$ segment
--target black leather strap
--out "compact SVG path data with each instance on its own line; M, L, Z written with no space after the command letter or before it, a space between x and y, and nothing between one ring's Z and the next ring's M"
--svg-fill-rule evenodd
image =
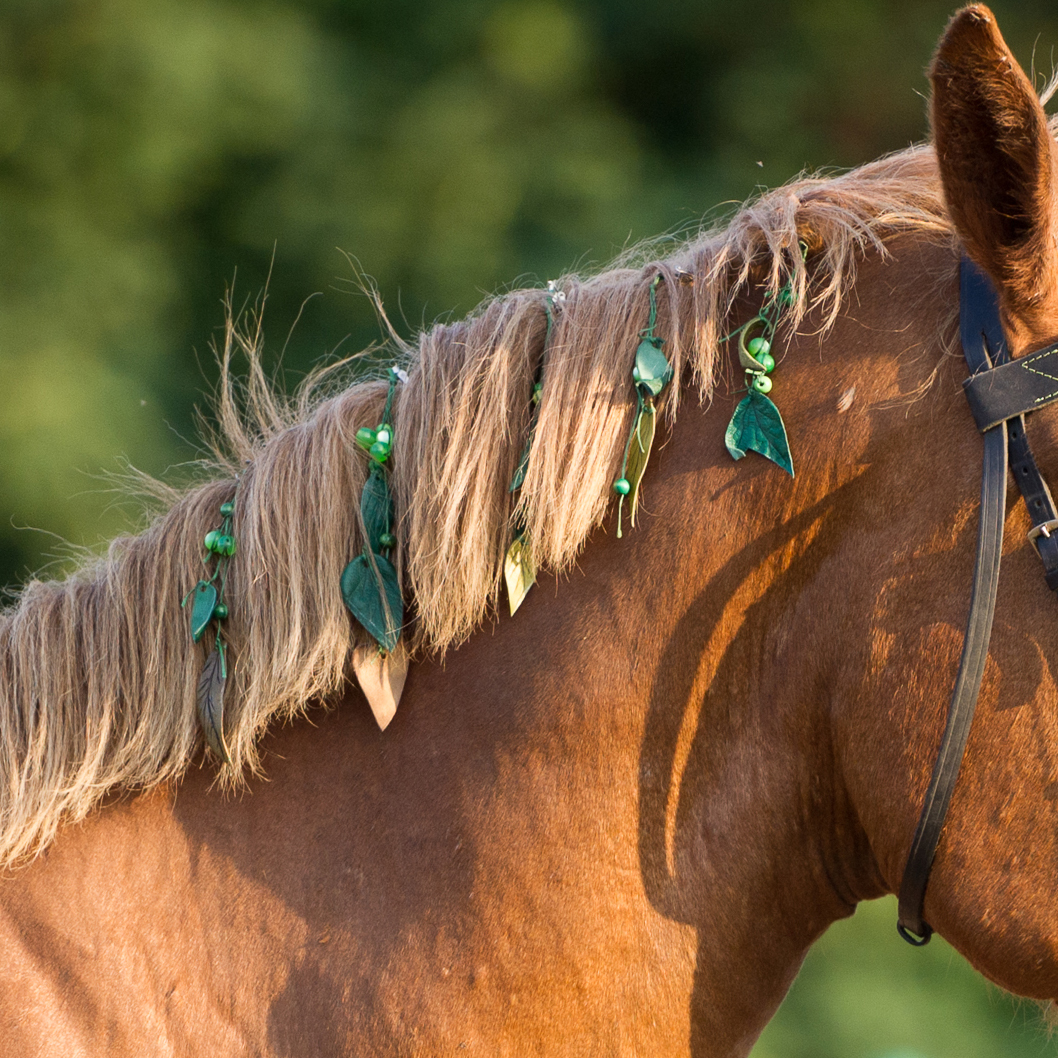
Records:
M923 903L929 875L965 749L987 656L999 576L1005 509L1007 456L1007 426L998 425L984 431L984 452L976 562L970 608L961 660L941 745L906 864L899 895L898 933L910 943L919 947L929 941L933 930L923 918ZM995 293L986 277L965 258L960 271L960 329L964 353L972 372L989 370L993 357L1005 357L1005 345L998 317Z
M899 895L898 931L904 939L917 946L929 941L933 929L922 918L924 897L933 861L962 760L981 684L991 631L1001 558L1006 488L1007 443L1006 428L1000 425L986 432L977 553L970 610L960 665L940 749L906 865Z
M1001 326L997 294L987 276L965 258L960 268L960 338L972 374L963 387L985 443L977 549L970 610L960 665L937 760L908 857L899 894L898 933L915 946L927 943L933 931L923 917L923 901L941 832L962 761L986 661L998 583L1004 524L1007 459L1034 525L1029 534L1044 565L1048 586L1058 591L1058 516L1051 493L1036 465L1025 429L1024 414L1058 399L1058 344L1011 362Z
M1024 414L1058 398L1058 345L1011 362L999 316L998 296L987 277L964 257L960 271L960 336L971 376L964 385L971 408L985 439L977 549L970 610L962 655L943 737L900 887L897 932L910 943L919 947L929 941L933 931L923 917L924 897L941 832L962 761L986 661L994 611L1002 549L1008 459L1034 526L1029 534L1043 563L1048 586L1058 591L1058 518L1049 488L1037 469L1025 430Z

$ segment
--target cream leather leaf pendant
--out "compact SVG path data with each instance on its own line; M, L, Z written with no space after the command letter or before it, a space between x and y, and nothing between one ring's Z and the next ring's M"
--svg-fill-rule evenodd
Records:
M630 487L628 498L630 509L630 523L635 528L640 485L646 470L655 434L656 420L656 410L652 399L647 398L638 417L629 447L625 475Z
M353 666L357 679L381 730L385 730L394 716L402 694L409 666L408 655L402 644L398 644L393 651L383 656L375 645L366 645L355 648L353 655Z
M511 616L515 614L536 578L536 571L529 540L527 534L521 533L515 537L507 551L504 570Z

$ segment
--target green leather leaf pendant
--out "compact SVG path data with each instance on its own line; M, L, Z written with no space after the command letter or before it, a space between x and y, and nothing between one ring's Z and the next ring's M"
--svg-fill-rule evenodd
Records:
M382 537L388 534L393 516L392 502L388 484L383 473L376 463L374 464L365 483L361 498L361 514L366 534L367 544L373 552L377 553L383 550Z
M528 535L524 532L515 536L506 553L504 571L511 616L516 613L536 578L536 568Z
M366 554L361 554L350 562L341 575L340 586L344 602L353 615L386 653L392 651L398 642L403 621L403 604L396 572L392 564L380 554L372 555L375 569Z
M741 459L748 451L755 451L769 459L794 477L794 471L785 426L778 409L772 401L757 390L751 388L746 396L737 406L727 429L725 437L726 448L735 460Z
M223 733L223 702L227 671L223 644L209 653L197 686L196 701L198 714L207 745L212 752L226 764L231 764Z
M642 338L637 348L633 376L633 380L642 391L649 392L650 396L657 397L673 377L673 369L662 349L665 340L651 336Z
M200 580L194 589L191 616L191 633L193 641L197 643L201 640L213 617L218 600L218 590L211 582Z

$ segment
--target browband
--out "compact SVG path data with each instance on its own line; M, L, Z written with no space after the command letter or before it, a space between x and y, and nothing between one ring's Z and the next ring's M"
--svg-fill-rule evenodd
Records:
M1037 409L1058 399L1058 342L1047 348L1018 359L998 363L990 369L980 369L964 382L965 393L979 430L984 431L1002 422ZM993 344L993 335L988 335L989 343L994 350L1005 349L1005 343L1000 345Z

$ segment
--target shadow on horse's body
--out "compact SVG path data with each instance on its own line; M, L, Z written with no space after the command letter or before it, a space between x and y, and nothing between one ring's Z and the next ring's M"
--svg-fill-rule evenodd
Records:
M859 902L897 889L944 721L969 599L981 446L958 385L966 370L952 356L959 247L950 232L909 228L866 251L845 309L827 330L826 304L810 309L781 355L775 393L794 449L796 480L756 456L734 463L723 446L738 370L733 353L708 409L689 399L652 458L642 522L622 539L596 528L572 573L542 576L514 619L502 615L440 661L415 660L393 725L380 733L360 692L347 687L333 709L270 730L260 745L266 778L225 799L207 766L133 796L118 795L0 882L0 1031L5 1055L644 1054L744 1055L776 1008L813 940ZM929 922L993 980L1026 996L1058 998L1058 936L1051 894L1058 828L1054 658L1058 630L1019 507L1012 510L992 648L976 723L926 898ZM998 282L1015 354L1058 335L1053 141L1041 145L1036 98L1012 92L995 105L1049 163L1044 194L1017 206L1051 241L1039 269L1050 290L1026 301L982 217L1009 203L1015 181L1001 179L1011 151L970 122L935 83L935 130L974 141L941 161L946 194L961 194L970 158L1000 174L972 194L1008 196L952 210L961 239ZM991 98L1005 49L984 9L972 9L950 26L934 70ZM1058 423L1044 412L1032 430L1044 475L1058 481ZM737 326L760 307L760 287L747 282L731 312ZM826 248L809 244L809 271Z

